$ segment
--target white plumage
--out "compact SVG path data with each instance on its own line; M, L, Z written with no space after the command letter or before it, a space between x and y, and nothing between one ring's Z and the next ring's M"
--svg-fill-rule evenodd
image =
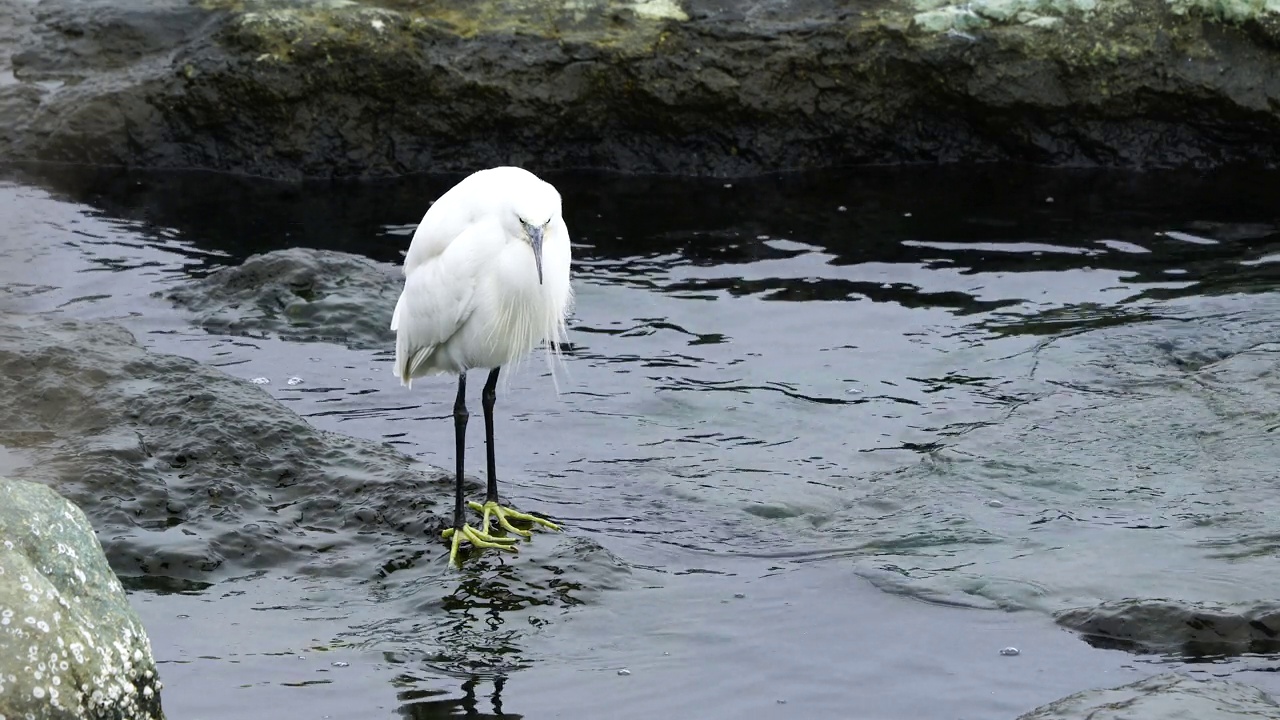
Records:
M565 336L565 317L571 302L570 271L571 251L567 228L561 216L561 199L557 190L528 171L513 167L498 167L473 173L445 193L429 208L415 232L404 262L405 286L394 311L390 329L397 332L395 376L410 388L413 378L441 373L456 373L475 368L494 368L516 361L543 341L560 342ZM545 228L542 241L542 282L538 275L533 249L527 236L526 225Z
M449 561L455 563L460 541L464 538L477 547L514 551L516 539L489 534L491 514L502 529L530 538L530 532L510 524L513 519L559 529L555 523L499 505L493 441L493 412L500 367L517 361L542 342L557 344L565 338L565 320L572 298L570 283L571 244L561 212L561 197L554 187L521 168L499 167L473 173L445 193L426 212L413 237L404 262L405 285L393 313L391 329L396 332L395 376L410 388L414 378L442 373L458 374L458 392L454 407L456 454L455 514L453 526L442 533L452 540ZM486 503L469 503L484 515L480 531L465 522L463 473L467 414L466 371L481 368L491 370L482 394L486 428L488 481Z

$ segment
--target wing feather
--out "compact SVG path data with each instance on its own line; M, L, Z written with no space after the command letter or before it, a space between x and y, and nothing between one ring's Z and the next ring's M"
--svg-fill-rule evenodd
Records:
M444 193L429 207L415 231L405 258L403 270L406 277L420 266L437 258L483 215L486 205L476 201L476 196L487 197L482 188L483 176L488 171L478 171L464 179Z
M397 332L395 374L405 386L410 386L414 377L456 370L436 356L437 351L455 335L474 311L477 274L475 270L477 244L474 238L482 229L473 226L449 242L435 255L406 271L405 285L393 313L391 329Z

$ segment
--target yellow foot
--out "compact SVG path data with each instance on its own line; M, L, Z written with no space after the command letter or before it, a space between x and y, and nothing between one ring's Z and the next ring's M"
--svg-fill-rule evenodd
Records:
M517 538L495 537L488 534L487 529L480 531L469 525L464 524L459 533L453 528L448 528L442 532L442 537L446 539L452 538L449 560L450 565L456 565L460 567L457 558L460 543L464 538L477 548L488 548L508 551L514 553L518 551L515 546Z
M527 538L533 537L530 531L513 526L508 519L513 519L543 526L552 530L560 531L561 527L550 521L503 506L492 500L483 504L472 502L467 503L471 508L483 514L482 528L481 532L488 534L491 515L497 518L499 527Z

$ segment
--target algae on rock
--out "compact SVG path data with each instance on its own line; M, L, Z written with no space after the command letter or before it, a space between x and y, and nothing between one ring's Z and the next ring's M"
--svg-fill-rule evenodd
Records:
M1204 168L1236 163L1280 165L1280 9L1280 0L835 0L718 2L709 0L202 0L200 6L171 0L144 9L47 0L0 18L0 37L18 37L12 64L16 83L0 87L0 153L9 157L150 167L196 167L283 178L393 175L424 172L465 172L497 164L726 176L873 163L1013 161L1046 165Z

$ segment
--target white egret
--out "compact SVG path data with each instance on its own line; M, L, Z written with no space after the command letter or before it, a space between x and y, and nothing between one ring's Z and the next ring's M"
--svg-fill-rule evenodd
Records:
M489 534L491 515L502 528L528 538L531 534L509 522L514 519L559 530L555 523L502 506L498 500L493 429L493 411L500 368L520 359L540 343L559 343L566 333L565 319L572 297L570 285L570 240L561 212L561 197L555 188L528 171L513 167L499 167L475 172L447 191L429 208L415 232L404 261L405 286L395 308L390 328L396 332L395 375L409 388L414 378L444 373L458 375L458 389L454 406L456 467L454 524L442 534L451 541L450 564L456 563L459 544L464 538L477 547L515 551L516 538ZM467 370L490 369L482 394L487 446L487 495L484 505L470 501L469 506L483 514L483 526L478 530L465 522L463 482L465 434L468 417L465 396Z

